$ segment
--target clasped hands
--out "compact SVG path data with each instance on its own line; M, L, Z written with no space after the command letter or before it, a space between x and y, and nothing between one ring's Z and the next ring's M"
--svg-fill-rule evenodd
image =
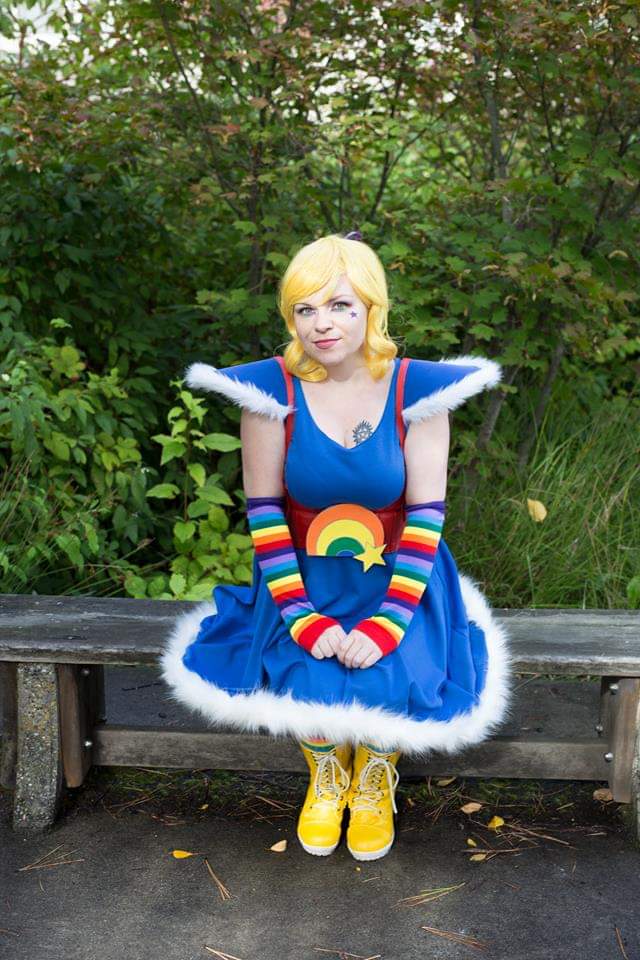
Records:
M350 668L367 668L377 662L383 655L379 647L365 634L354 628L347 634L340 624L336 624L327 628L317 639L310 652L317 659L336 656L341 663Z

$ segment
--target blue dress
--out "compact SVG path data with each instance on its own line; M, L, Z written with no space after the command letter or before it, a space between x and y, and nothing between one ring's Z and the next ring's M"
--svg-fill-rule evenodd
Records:
M453 752L485 738L505 717L508 705L509 674L506 635L477 585L458 570L445 539L441 537L427 588L397 649L366 669L345 667L336 657L317 659L293 641L266 584L254 552L252 586L216 585L209 601L177 619L163 655L163 674L175 697L217 724L296 737L321 736L340 742L368 741L409 754L424 754L434 749ZM373 510L389 505L403 493L406 475L404 457L397 430L395 396L400 361L397 357L383 415L372 435L352 448L346 448L320 430L309 411L299 377L293 376L295 417L284 469L284 484L292 497L305 506L322 509L341 503L354 503ZM338 555L311 555L304 549L295 549L306 592L315 609L338 620L347 633L360 620L376 613L385 595L394 567L396 552L382 553L385 563L365 567L350 550Z

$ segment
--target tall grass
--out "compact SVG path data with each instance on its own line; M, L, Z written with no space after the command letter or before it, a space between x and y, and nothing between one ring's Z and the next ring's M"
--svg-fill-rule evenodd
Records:
M619 398L601 406L589 421L573 427L558 415L543 422L525 474L512 470L496 482L495 478L481 481L472 504L466 503L449 542L460 570L475 577L495 607L637 608L640 576L640 406ZM527 500L540 501L548 513L540 523L531 516Z

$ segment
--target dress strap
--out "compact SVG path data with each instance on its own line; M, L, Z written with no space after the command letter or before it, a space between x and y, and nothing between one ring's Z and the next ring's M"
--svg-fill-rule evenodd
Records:
M294 407L294 390L293 381L290 372L287 370L283 356L277 355L275 358L278 362L281 368L286 387L287 403L289 406ZM293 431L293 424L295 413L294 409L285 417L285 460Z
M401 449L404 449L404 444L406 433L406 429L402 415L402 411L404 406L404 386L410 358L405 357L400 360L400 365L396 382L395 405L397 431Z

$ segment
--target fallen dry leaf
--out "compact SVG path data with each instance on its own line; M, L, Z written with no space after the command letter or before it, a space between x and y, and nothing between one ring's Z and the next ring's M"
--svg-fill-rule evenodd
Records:
M456 778L455 776L451 776L453 777L446 778L442 778L437 780L436 783L438 786L446 786L452 783Z
M593 793L593 799L608 802L613 800L613 796L612 791L608 788L596 788Z
M282 840L277 842L270 847L270 850L277 852L284 852L287 848L287 839Z
M505 824L505 822L503 818L499 816L493 816L487 825L488 829L495 830L499 827Z
M483 804L475 801L472 801L467 803L460 808L462 812L469 813L476 812L482 808Z
M486 859L487 855L486 853L475 853L477 854L473 854L470 858L471 861L481 861Z
M196 855L194 853L182 850L172 850L172 854L175 858L180 859L190 857Z
M540 501L527 498L527 503L529 514L535 522L541 522L547 517L547 511L544 505Z
M474 847L478 845L477 844L472 838L467 838L466 842L468 846Z

